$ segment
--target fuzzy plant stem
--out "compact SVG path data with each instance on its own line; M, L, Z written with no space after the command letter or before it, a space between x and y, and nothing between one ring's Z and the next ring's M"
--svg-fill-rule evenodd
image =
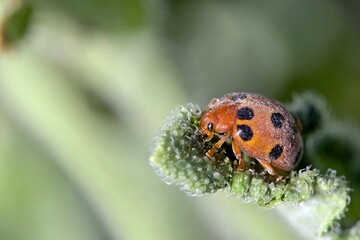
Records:
M344 238L348 239L360 237L358 225L354 225L353 229L342 230L339 223L340 219L344 217L350 200L348 183L344 176L337 176L336 171L328 169L325 173L309 166L291 172L287 178L278 182L272 181L260 174L256 174L249 170L239 172L234 169L232 162L223 150L215 156L215 160L209 160L205 154L209 146L202 138L198 128L201 111L199 106L192 104L176 107L167 118L163 126L154 139L150 159L150 163L155 170L166 183L177 185L188 194L197 196L213 193L221 189L227 195L245 203L253 202L262 207L275 207L298 231L298 235L308 238L316 236L330 236L334 238ZM311 128L315 129L320 127L325 113L321 113L323 104L316 100L307 101L317 96L307 93L297 97L289 108L298 114L305 124L305 134ZM308 122L304 119L309 118L309 114L315 115L314 111L320 115ZM303 223L301 228L296 227L299 222Z

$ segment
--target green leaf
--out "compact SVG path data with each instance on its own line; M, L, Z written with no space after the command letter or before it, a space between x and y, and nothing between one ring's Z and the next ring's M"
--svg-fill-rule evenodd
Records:
M5 10L3 16L0 16L0 38L2 39L0 42L0 48L2 48L15 43L19 40L22 39L28 30L31 19L33 12L33 6L28 3L17 5L13 2L9 2L8 6Z

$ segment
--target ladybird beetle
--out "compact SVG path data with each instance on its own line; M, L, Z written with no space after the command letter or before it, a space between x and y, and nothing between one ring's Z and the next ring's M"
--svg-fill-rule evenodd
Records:
M268 173L275 176L278 181L282 178L275 169L288 172L295 168L302 156L303 148L303 141L300 133L301 127L300 121L280 103L272 99L259 94L249 93L229 93L222 97L213 99L201 116L200 123L200 130L201 134L206 136L205 141L210 141L215 135L220 138L206 154L211 159L218 148L219 149L229 137L231 140L232 150L239 162L237 168L239 171L243 171L245 167L242 151L259 162Z

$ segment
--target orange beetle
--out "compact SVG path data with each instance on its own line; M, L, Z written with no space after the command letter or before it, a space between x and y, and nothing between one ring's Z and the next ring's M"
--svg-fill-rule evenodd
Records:
M231 139L232 149L239 162L237 169L241 171L245 169L245 163L242 155L242 151L259 162L269 174L276 176L277 181L283 177L274 170L277 169L288 172L295 168L302 156L303 148L303 144L302 137L300 133L301 127L299 121L280 103L262 95L251 93L230 93L219 99L213 99L209 104L207 110L203 112L200 121L200 132L208 137L204 141L210 141L215 135L219 137L219 141L206 153L209 158L212 158L216 150L220 148L225 141L229 138Z

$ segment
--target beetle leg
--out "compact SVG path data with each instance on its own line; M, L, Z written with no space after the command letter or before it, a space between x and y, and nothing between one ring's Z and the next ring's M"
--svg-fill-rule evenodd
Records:
M228 137L228 135L224 135L224 137L223 135L217 143L215 143L215 145L205 154L210 158L212 158L217 149L219 149L226 140Z
M243 171L245 168L245 162L243 158L243 155L241 150L237 144L233 139L232 142L232 149L234 153L236 158L237 158L239 162L237 166L237 170L239 171Z
M210 141L213 137L214 136L213 132L209 132L207 135L206 139L204 140L205 142Z
M283 176L278 174L275 170L267 161L263 160L256 159L259 161L259 162L263 167L269 174L274 176L276 177L276 181L282 180Z

